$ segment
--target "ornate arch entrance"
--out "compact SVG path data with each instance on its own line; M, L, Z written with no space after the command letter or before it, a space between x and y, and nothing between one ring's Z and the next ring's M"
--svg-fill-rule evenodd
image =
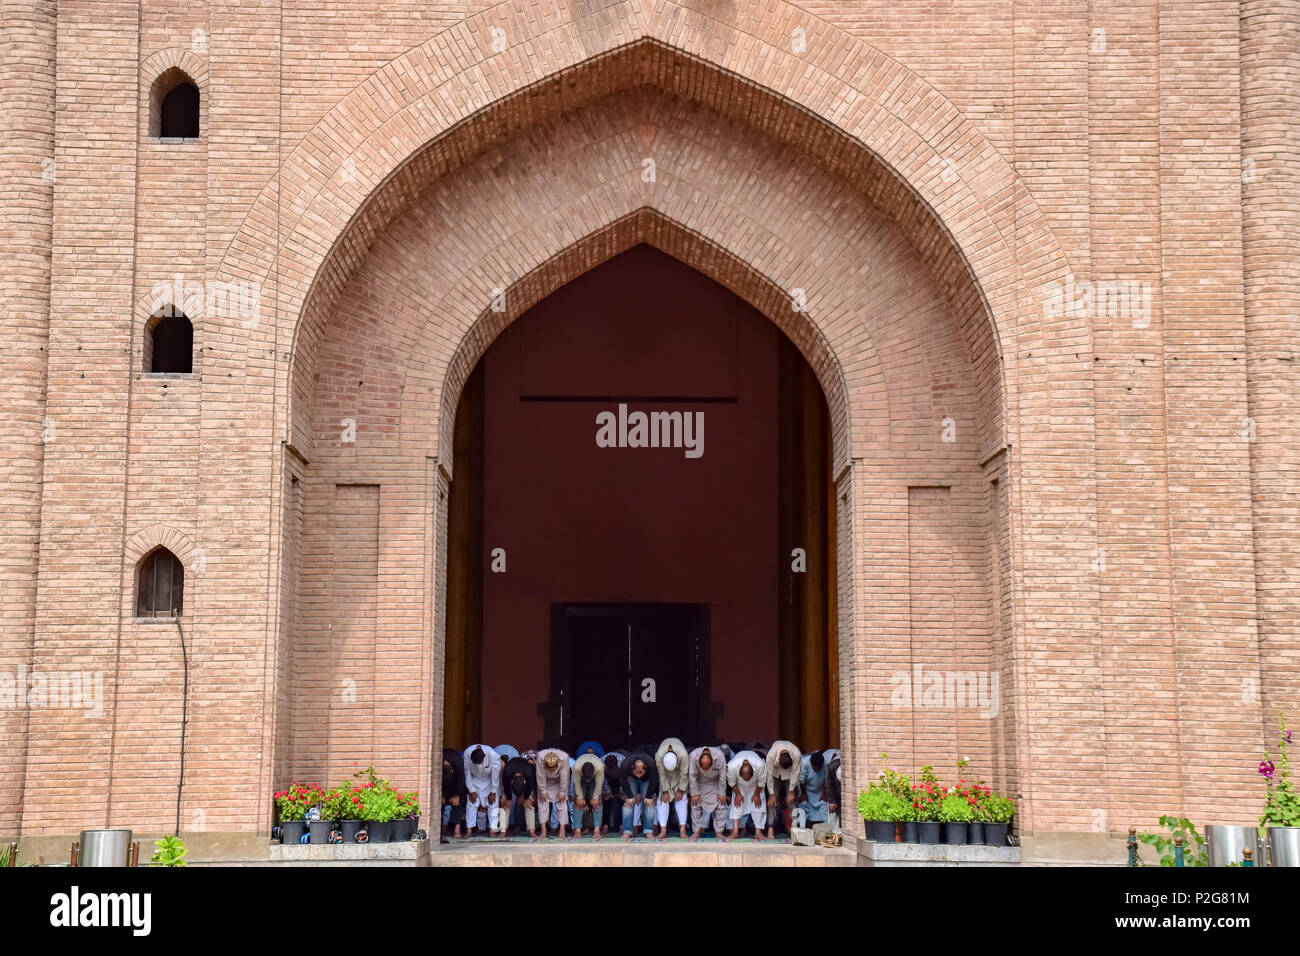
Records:
M1034 454L1067 438L1089 446L1087 396L1069 389L1069 372L1087 365L1086 329L1072 317L1044 317L1033 289L1066 271L1054 242L1009 168L935 96L930 110L910 110L931 94L859 43L866 71L854 87L809 65L808 79L775 92L738 49L711 62L706 51L676 48L645 23L642 39L601 50L550 51L548 76L518 80L482 106L455 90L483 89L491 58L451 79L422 75L418 51L383 71L357 93L369 108L347 101L296 149L260 215L278 221L282 239L271 256L256 208L222 269L241 276L277 270L276 323L252 336L293 345L283 410L283 578L292 583L274 640L281 671L313 678L279 681L270 776L333 773L363 753L385 755L393 774L414 778L431 793L438 724L445 603L447 489L456 469L449 437L464 379L498 332L549 292L633 244L649 243L721 282L773 320L799 348L819 378L830 410L836 504L841 733L851 785L865 783L880 750L907 762L977 754L991 780L1015 788L1025 753L1026 689L1019 676L1027 558L1050 559L1055 585L1088 567L1052 531L1059 505L1090 501L1087 472ZM1002 690L995 717L901 705L894 690L917 663L998 676ZM1035 498L1033 531L1026 536L1016 474L1027 460L1048 492ZM329 752L295 758L292 739L309 727L328 726ZM520 23L520 52L570 32L570 25ZM803 103L839 96L835 126ZM1020 439L1024 408L1053 414ZM354 682L351 706L337 701L339 680Z

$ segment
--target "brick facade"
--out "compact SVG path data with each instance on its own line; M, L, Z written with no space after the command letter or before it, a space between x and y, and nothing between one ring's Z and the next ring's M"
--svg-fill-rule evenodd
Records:
M5 278L0 477L0 668L102 673L103 715L40 707L0 710L0 833L53 836L100 824L169 830L176 798L182 662L176 623L134 618L135 561L163 543L185 563L189 697L183 831L264 834L273 790L296 776L332 781L373 759L401 785L435 795L452 425L462 384L497 332L550 292L619 252L646 241L727 286L774 321L804 353L830 406L836 498L841 737L852 787L871 779L881 750L905 768L970 758L973 773L1019 796L1022 831L1111 833L1176 810L1199 822L1252 822L1264 793L1255 771L1279 708L1300 714L1300 447L1288 424L1296 396L1300 237L1300 0L915 0L505 0L497 4L346 0L323 10L294 0L0 0L0 192ZM998 711L899 705L895 677L916 668L998 675ZM196 334L192 375L146 374L144 331L173 277ZM202 93L202 136L182 143L150 136L157 77L179 68ZM255 313L214 306L213 290L256 290Z

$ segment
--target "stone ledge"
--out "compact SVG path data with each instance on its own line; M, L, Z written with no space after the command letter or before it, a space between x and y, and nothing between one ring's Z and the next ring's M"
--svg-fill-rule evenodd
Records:
M400 843L351 844L282 844L274 841L269 844L268 857L270 863L361 863L373 861L402 865L428 866L429 844L428 839L420 841L408 841Z
M859 865L865 866L932 867L955 866L1019 866L1021 862L1021 852L1019 847L999 847L980 845L915 844L909 843L877 843L863 840L858 842Z

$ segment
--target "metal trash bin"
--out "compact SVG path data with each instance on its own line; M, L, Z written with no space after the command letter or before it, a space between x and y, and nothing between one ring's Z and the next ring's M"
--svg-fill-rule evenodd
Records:
M1205 832L1210 867L1226 867L1232 864L1240 864L1244 858L1244 849L1249 848L1255 860L1255 865L1262 865L1258 828L1253 826L1217 825L1207 825Z
M1300 867L1300 827L1278 827L1270 826L1267 831L1271 866L1282 867Z
M128 865L129 852L131 843L132 831L128 829L101 829L99 830L85 830L80 833L77 863L78 867L124 867Z

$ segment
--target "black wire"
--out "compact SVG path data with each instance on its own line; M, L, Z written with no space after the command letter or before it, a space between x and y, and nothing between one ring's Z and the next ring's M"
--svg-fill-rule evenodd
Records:
M181 624L179 612L173 608L173 613L180 637L183 662L183 697L181 739L180 746L180 773L178 783L174 836L179 836L179 830L185 761L185 745L187 721L188 687L188 660L183 630Z

